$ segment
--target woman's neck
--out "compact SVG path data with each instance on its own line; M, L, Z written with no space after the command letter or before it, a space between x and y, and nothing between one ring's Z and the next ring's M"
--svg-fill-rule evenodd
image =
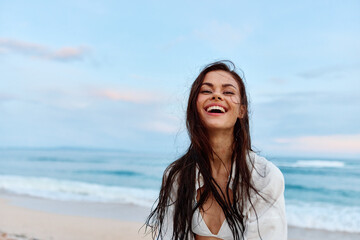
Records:
M225 174L223 173L229 174L229 173L231 166L231 159L233 151L233 141L234 143L233 131L219 131L217 132L211 132L209 138L211 146L214 152L212 161L210 162L212 170L213 176L216 177L213 175Z

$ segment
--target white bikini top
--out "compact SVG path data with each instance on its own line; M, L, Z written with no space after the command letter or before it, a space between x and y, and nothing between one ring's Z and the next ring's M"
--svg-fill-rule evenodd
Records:
M199 210L199 208L197 208L194 213L193 215L192 222L192 232L197 235L201 236L210 237L214 237L219 238L225 240L233 240L233 236L230 228L225 218L217 234L213 234L208 227L203 219L201 214ZM196 203L197 195L197 191L195 194L195 205ZM200 187L198 184L196 188Z
M199 209L196 209L193 216L192 221L192 232L195 234L200 236L213 237L219 238L225 240L233 240L233 236L226 219L223 222L219 230L219 231L216 235L212 233L211 232L203 219Z

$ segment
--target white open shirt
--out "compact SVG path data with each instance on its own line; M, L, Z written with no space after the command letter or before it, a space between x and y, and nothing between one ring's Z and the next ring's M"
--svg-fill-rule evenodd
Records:
M273 240L287 240L287 225L285 213L284 190L284 181L283 174L275 165L264 158L259 156L255 152L250 152L250 158L247 159L252 177L252 182L261 195L265 197L266 201L254 192L251 192L251 198L254 208L249 205L244 210L246 228L244 236L244 240ZM200 211L196 210L193 216L192 223L192 231L196 234L202 236L216 237L221 239L228 240L233 239L231 231L225 219L219 231L216 235L212 234L203 220ZM173 222L173 209L175 205L171 204L166 214L164 227L161 239L170 240L172 236ZM196 185L195 192L204 185L201 173L200 175L197 168L196 176L200 176L196 180ZM175 199L178 187L175 183L171 195L171 200ZM230 185L231 187L235 174L235 166L233 166L233 170L231 174ZM193 239L190 235L188 239ZM196 200L195 197L194 206ZM254 207L256 211L255 215ZM261 239L259 235L260 231Z

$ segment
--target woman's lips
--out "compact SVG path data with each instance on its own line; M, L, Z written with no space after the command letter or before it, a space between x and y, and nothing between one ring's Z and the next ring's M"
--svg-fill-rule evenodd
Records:
M211 116L219 116L223 115L227 112L227 108L219 104L211 104L207 105L204 109L207 114Z
M211 111L221 111L221 113L223 113L227 112L227 108L221 105L222 104L218 104L212 103L214 104L210 104L205 107L204 110L209 113L215 113Z
M206 109L207 112L220 111L223 113L227 112L226 111L224 107L216 105L213 105L209 107Z
M208 112L206 111L207 114L213 116L220 116L226 114L224 113L220 113Z

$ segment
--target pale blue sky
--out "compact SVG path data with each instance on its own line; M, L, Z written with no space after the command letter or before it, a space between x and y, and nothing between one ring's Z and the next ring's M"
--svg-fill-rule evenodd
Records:
M203 66L215 60L230 59L244 72L251 101L252 120L251 128L254 147L265 154L273 155L334 156L360 156L360 1L256 1L171 1L25 1L0 1L0 147L52 147L65 146L128 149L132 150L181 152L188 145L184 123L184 113L189 87Z

